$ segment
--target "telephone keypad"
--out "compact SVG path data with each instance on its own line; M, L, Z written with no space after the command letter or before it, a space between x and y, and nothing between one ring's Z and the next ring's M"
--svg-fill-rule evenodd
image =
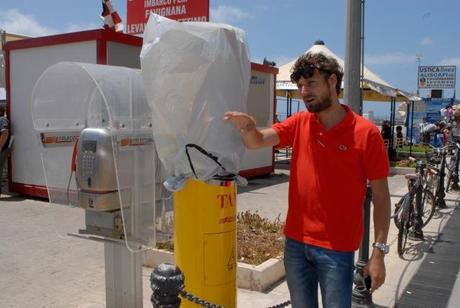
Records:
M84 174L90 175L92 174L94 169L94 165L95 157L92 155L83 154L82 161L82 167Z

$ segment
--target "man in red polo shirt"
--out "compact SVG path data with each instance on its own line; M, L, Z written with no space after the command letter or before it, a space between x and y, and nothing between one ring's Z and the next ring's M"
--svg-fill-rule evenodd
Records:
M308 111L297 113L280 123L275 123L272 128L257 130L254 118L242 112L227 112L223 117L240 129L243 142L250 149L277 146L292 146L292 153L289 188L289 206L284 233L286 237L284 262L293 307L318 307L317 289L320 284L324 307L350 307L354 265L354 253L359 247L363 231L363 207L367 182L370 181L374 211L373 219L375 240L371 257L363 272L372 278L371 292L378 289L385 280L384 254L389 251L386 244L390 219L390 198L387 180L389 173L389 163L380 132L374 124L352 112L348 106L340 104L338 99L343 73L336 60L323 54L308 53L298 59L292 69L291 79L297 86Z

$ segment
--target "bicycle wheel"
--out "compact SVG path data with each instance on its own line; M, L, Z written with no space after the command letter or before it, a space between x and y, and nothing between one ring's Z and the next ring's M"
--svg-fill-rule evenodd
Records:
M422 216L422 223L423 221L422 227L424 227L432 218L434 214L435 210L435 198L433 194L430 190L425 188L423 191L422 200L422 207L423 211ZM403 206L401 205L405 202L406 198L409 203L410 194L408 191L399 201L396 205L394 212L393 217L394 222L397 228L400 229L402 218ZM411 206L415 209L416 203L416 199L414 195Z
M435 194L436 189L438 184L439 177L438 175L431 172L427 172L425 175L424 180L424 188L427 189L434 194Z
M402 208L399 215L400 219L400 229L399 227L397 246L398 255L401 256L403 255L407 242L408 232L409 232L410 216L409 209L410 205L408 204L409 200L406 199L401 206Z
M427 189L424 189L422 198L423 212L422 219L423 223L422 227L426 226L433 216L435 211L435 197L431 191Z
M405 199L408 198L409 198L409 193L406 193L398 202L395 206L393 217L394 222L397 228L400 229L400 225L402 212L403 208L402 205Z

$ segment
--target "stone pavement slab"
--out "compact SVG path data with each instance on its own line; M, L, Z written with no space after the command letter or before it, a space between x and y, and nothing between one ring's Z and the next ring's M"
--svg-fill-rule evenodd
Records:
M0 307L63 307L95 308L105 306L104 263L103 247L102 243L71 237L61 237L56 230L70 228L81 214L81 209L51 206L45 201L1 195L0 204ZM391 246L391 253L386 257L387 271L386 284L373 294L373 299L378 307L393 307L406 299L414 290L431 291L444 295L443 303L450 303L459 296L458 270L449 258L450 249L460 242L456 236L458 227L450 228L449 221L455 221L451 218L460 216L458 209L458 195L454 193L446 196L448 208L440 211L426 227L426 242L410 242L411 248L402 260L396 253L396 227L391 223L389 242ZM255 210L264 217L275 218L280 214L283 221L287 208L287 178L285 170L277 170L276 181L270 178L265 181L258 179L247 190L240 190L238 197L238 211ZM286 282L282 281L266 293L238 289L238 308L266 307L283 302L289 298ZM393 205L406 192L404 176L394 176L389 179ZM152 268L143 268L143 287L144 307L151 307L149 277ZM422 290L420 285L428 281L431 276L439 288ZM434 264L429 262L435 262L450 267L448 271L430 269ZM448 274L453 274L448 283L441 281ZM431 256L443 256L444 260L433 260ZM452 250L453 256L459 256L458 251ZM55 228L59 223L68 227ZM458 301L448 307L455 307Z

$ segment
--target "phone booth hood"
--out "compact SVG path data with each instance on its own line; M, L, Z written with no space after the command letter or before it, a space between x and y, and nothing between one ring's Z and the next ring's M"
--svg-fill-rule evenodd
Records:
M155 244L155 203L156 199L155 180L158 176L156 151L153 143L152 114L151 109L145 97L142 78L139 70L112 66L70 62L62 62L49 67L40 77L36 83L32 95L31 108L33 124L39 138L43 166L50 203L84 208L87 228L91 220L102 218L111 215L112 221L122 218L122 236L131 250L139 250L151 247ZM76 173L72 172L72 165L76 165Z

